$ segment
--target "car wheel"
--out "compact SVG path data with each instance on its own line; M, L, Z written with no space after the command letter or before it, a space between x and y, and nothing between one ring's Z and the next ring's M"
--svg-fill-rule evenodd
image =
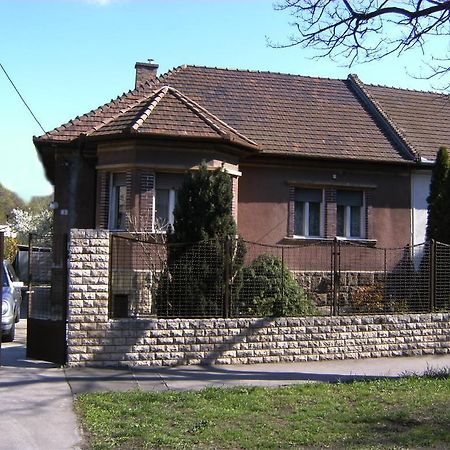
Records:
M5 342L13 342L15 337L15 331L16 325L15 327L15 322L13 322L12 326L9 332L9 333L3 335L3 337L2 341Z

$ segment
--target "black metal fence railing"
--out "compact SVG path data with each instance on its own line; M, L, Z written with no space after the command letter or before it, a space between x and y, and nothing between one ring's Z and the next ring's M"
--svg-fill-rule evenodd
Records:
M442 311L450 311L450 246L432 241L417 246L392 249L370 247L347 241L333 240L312 242L306 241L290 246L268 245L231 238L186 244L169 244L156 242L154 237L136 234L113 234L111 239L110 270L110 316L115 317L248 317L359 314L373 314Z

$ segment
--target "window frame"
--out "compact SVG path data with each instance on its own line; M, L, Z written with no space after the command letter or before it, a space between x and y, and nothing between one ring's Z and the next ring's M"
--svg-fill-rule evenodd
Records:
M158 233L163 234L167 233L167 229L157 229L155 228L157 216L156 205L157 192L163 190L168 191L168 211L167 224L166 228L170 225L173 230L174 224L174 212L176 204L176 197L177 189L173 188L158 188L156 185L154 190L153 205L153 218L152 223L153 233Z
M294 220L293 227L293 237L299 239L322 239L325 235L325 193L324 188L319 187L315 186L293 186L294 193L293 206L293 216ZM321 200L319 204L319 235L311 235L309 231L310 203L317 203L308 201L300 202L304 204L303 205L303 225L302 223L303 234L296 234L296 203L300 203L295 200L295 191L304 189L303 190L309 189L313 190L317 190L321 192Z
M366 239L366 220L367 222L366 214L366 194L364 190L356 189L336 189L336 237L339 238L349 240L359 240ZM351 191L361 193L362 203L359 207L360 211L360 221L359 225L360 229L360 233L359 236L351 236L352 215L351 211L352 205L339 205L337 201L338 191ZM338 235L338 228L337 224L338 220L338 207L340 206L344 207L344 235Z
M109 177L109 190L108 213L108 229L116 231L126 231L126 225L120 227L118 223L119 213L120 189L125 187L125 211L126 207L127 200L126 198L128 194L127 189L127 172L110 172ZM120 174L123 175L124 179L123 184L115 185L115 176Z

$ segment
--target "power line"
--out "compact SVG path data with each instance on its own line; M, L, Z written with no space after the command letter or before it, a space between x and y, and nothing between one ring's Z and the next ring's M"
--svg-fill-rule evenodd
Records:
M19 96L22 101L31 114L34 119L37 123L45 135L47 133L29 106L8 74L6 70L0 61L0 66L3 71L10 82Z

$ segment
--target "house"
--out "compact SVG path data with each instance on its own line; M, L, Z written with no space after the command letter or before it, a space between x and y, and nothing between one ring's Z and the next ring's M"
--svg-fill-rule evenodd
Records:
M303 242L307 239L318 240L338 237L380 247L399 247L423 241L426 221L426 204L431 166L439 145L450 145L450 103L447 95L367 85L352 74L345 80L314 78L288 74L224 69L184 65L157 77L158 65L151 63L137 63L135 89L39 137L33 139L49 179L55 187L55 232L60 235L72 228L143 229L153 231L173 222L173 209L184 171L197 167L204 160L210 168L223 166L233 177L234 211L240 234L249 241L271 244Z

